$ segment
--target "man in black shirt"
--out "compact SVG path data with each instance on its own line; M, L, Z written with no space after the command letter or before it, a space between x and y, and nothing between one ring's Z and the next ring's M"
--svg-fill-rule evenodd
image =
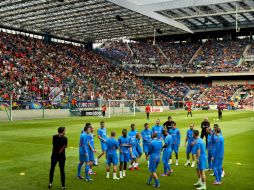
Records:
M205 118L203 122L201 124L201 130L202 128L201 137L203 139L205 135L206 139L206 147L207 145L207 139L208 135L206 131L206 129L210 127L210 121L209 123L208 118Z
M168 116L168 121L166 121L163 125L163 127L169 131L171 129L174 122L173 120L172 122L172 117L170 116Z
M218 119L221 120L222 120L222 112L223 110L221 106L219 104L218 106Z
M59 127L58 130L58 134L53 136L53 147L51 159L51 164L49 180L49 184L48 188L51 188L53 180L55 167L58 161L59 163L59 165L61 176L62 190L64 190L66 189L65 184L65 170L64 172L66 156L65 155L65 150L67 146L67 139L65 136L65 127Z

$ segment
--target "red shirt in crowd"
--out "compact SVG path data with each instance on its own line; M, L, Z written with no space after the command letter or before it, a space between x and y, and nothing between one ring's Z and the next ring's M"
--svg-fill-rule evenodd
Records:
M102 111L105 112L106 112L106 108L107 109L105 105L102 106Z
M146 111L146 113L150 113L151 112L151 108L148 104L145 109Z

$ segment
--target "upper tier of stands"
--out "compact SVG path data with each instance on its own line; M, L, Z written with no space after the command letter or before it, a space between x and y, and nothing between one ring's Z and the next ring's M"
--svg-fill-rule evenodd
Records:
M126 48L121 50L129 57L124 60L120 59L117 60L124 62L124 67L137 73L205 73L228 72L246 72L253 71L253 61L247 63L241 59L248 45L251 46L246 54L254 56L253 47L254 42L245 39L243 40L217 41L207 41L203 44L197 43L174 43L165 41L161 41L154 45L150 42L132 42L128 44L119 42L111 42L109 46L118 46L120 47L125 46ZM156 62L151 61L151 58L155 58ZM108 54L112 55L109 49ZM117 59L117 56L110 56ZM104 52L108 50L105 48ZM127 48L129 46L131 50Z

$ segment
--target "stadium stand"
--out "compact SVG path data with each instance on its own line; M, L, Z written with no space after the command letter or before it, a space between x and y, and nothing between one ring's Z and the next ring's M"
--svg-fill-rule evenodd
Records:
M65 44L54 43L46 44L41 40L23 36L4 33L2 31L0 39L0 54L1 88L0 93L2 101L9 99L9 95L8 91L13 84L13 99L18 100L40 100L44 96L47 100L51 87L59 86L67 97L74 97L78 99L91 99L91 92L95 92L95 98L112 99L150 99L155 98L163 100L166 104L170 101L179 101L185 98L197 101L201 101L210 103L223 102L228 102L236 90L241 87L236 85L212 86L208 84L187 83L169 80L149 79L149 80L135 76L132 72L112 63L99 54L93 51L89 51L82 47ZM203 45L202 49L193 63L198 71L197 65L202 64L202 69L209 65L211 61L212 65L208 71L213 72L224 71L229 72L228 68L235 68L247 43L246 41L236 41L234 42L207 42ZM161 42L160 46L170 58L170 60L174 60L174 65L185 65L199 47L197 44L174 44ZM134 57L140 61L149 62L149 55L157 57L163 63L165 60L156 49L156 47L148 43L141 42L139 43L131 43L130 46L134 53ZM126 44L119 42L104 45L104 51L110 56L117 57L119 60L129 62L131 54ZM248 95L242 99L244 103L249 103L253 96L249 88ZM248 49L248 55L253 52L253 45ZM171 67L172 71L177 72L181 72L175 67Z
M112 59L116 60L120 60L120 61L128 63L132 62L132 58L130 49L128 49L127 44L128 43L120 42L113 42L115 41L103 44L102 48L100 49L102 53L111 58Z
M172 63L174 67L180 66L181 67L186 67L193 56L200 46L200 44L194 43L176 43L160 41L159 43L158 43L162 50L168 58L171 65Z
M242 55L249 41L245 40L240 40L238 41L208 41L203 45L196 58L193 62L193 66L195 67L197 72L223 72L236 71L234 72L242 71L242 67L235 67L237 66Z
M108 54L114 55L115 49L123 49L124 59L120 58L119 61L125 60L125 68L131 70L135 73L206 73L229 72L250 72L253 68L253 64L248 62L241 64L240 60L243 56L243 53L247 46L250 45L247 55L253 54L253 43L246 39L242 40L234 40L236 41L228 40L224 41L218 40L212 41L208 41L203 44L195 43L175 43L164 41L158 42L158 46L151 45L151 42L147 42L129 43L130 46L133 52L133 56L128 50L125 43L114 43L113 49L101 49ZM151 64L150 58L156 58L156 64ZM117 59L118 55L113 57ZM163 51L159 51L158 47ZM162 52L163 52L166 58L163 56Z
M8 89L13 81L14 92L13 99L18 100L36 100L41 99L43 92L47 100L50 87L59 86L67 96L82 99L90 99L91 92L95 91L95 98L103 97L105 99L141 99L152 98L152 94L150 87L143 84L141 80L133 74L110 64L110 62L105 59L100 55L81 47L65 44L58 44L56 43L46 44L41 40L29 38L21 35L16 35L1 33L0 41L1 57L0 67L1 75L1 93L2 99L9 99ZM164 97L160 94L155 94L159 99ZM44 81L44 90L43 85L42 81ZM25 75L26 72L30 74Z
M143 42L131 43L129 44L133 52L133 56L134 60L137 60L137 63L144 64L148 64L152 62L148 59L155 58L156 61L157 59L157 63L158 63L161 65L165 63L166 61L166 60L163 56L159 51L158 47L154 45L151 44L153 43L148 41L147 43Z
M240 86L236 85L224 85L222 86L213 86L210 88L206 89L203 99L205 102L212 103L217 104L215 103L224 102L228 102L232 99L231 98L238 88L240 88Z

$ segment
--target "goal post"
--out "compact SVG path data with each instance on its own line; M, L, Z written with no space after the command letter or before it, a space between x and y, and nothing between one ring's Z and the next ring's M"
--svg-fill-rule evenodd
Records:
M135 100L104 100L103 102L107 107L108 108L106 112L106 114L109 118L113 116L136 116L136 104Z

